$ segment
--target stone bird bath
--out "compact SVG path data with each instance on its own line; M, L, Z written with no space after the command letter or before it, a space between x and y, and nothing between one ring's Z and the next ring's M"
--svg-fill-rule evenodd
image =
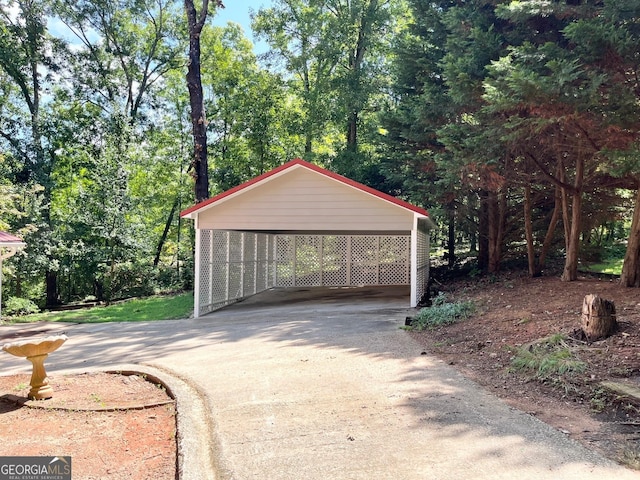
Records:
M47 375L44 366L44 362L48 355L60 347L68 338L64 335L56 335L42 338L36 338L8 343L3 345L2 350L19 357L25 357L33 364L32 374L30 384L31 388L27 398L34 400L43 400L53 397L53 389L48 383Z

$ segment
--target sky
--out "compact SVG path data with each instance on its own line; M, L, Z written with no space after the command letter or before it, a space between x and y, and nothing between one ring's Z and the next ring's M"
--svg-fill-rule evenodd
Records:
M273 0L223 0L224 9L218 8L211 21L212 25L223 26L231 21L240 24L244 31L245 36L254 43L254 50L256 54L263 53L269 49L264 41L259 42L254 39L251 30L250 9L257 12L261 8L267 8L273 5ZM72 35L60 20L55 18L50 18L48 26L52 34L65 39L73 45L79 43L73 34ZM18 12L16 6L16 17Z
M255 13L261 8L268 8L273 4L273 0L223 0L224 9L217 9L216 13L212 21L213 25L219 26L223 26L230 21L240 24L244 30L245 36L254 42L254 49L255 53L264 53L267 49L267 45L263 42L257 42L253 37L251 30L250 23L251 23L249 10L252 9Z

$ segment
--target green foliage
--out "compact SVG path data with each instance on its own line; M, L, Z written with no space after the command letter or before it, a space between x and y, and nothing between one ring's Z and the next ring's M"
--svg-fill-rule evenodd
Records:
M252 13L254 36L266 41L271 50L258 58L239 25L205 26L201 38L212 191L221 192L298 156L429 209L443 228L433 233L434 244L449 251L452 265L462 245L478 255L478 274L487 272L486 252L499 252L492 267L498 269L500 260L524 255L523 185L531 185L533 244L539 251L556 205L556 185L576 184L577 158L585 162L582 224L584 264L608 259L604 246L618 244L628 236L631 201L640 173L640 118L637 83L640 6L632 0L596 2L488 2L339 0L328 2L277 0ZM77 1L47 0L32 2L12 0L0 4L0 228L23 236L28 249L5 264L7 294L42 303L70 302L91 294L106 300L155 292L188 283L192 264L193 226L177 217L192 196L189 96L183 80L188 37L182 5L170 0ZM548 259L566 257L562 224L549 234ZM69 39L55 38L54 22L67 24ZM488 203L501 195L505 204Z
M193 308L193 296L190 292L173 296L157 296L120 302L115 304L85 309L56 312L48 312L15 318L11 321L23 323L43 321L56 322L91 323L148 321L187 318L191 313Z
M2 315L13 316L27 315L31 314L38 313L40 310L36 304L30 300L25 298L14 297L9 297L2 305Z
M475 304L469 301L463 302L448 302L445 294L440 293L434 300L431 307L423 308L413 319L411 326L414 329L420 331L454 323L468 318L474 314L476 309Z
M525 372L540 380L544 381L550 379L554 379L561 376L575 374L584 372L586 365L578 359L575 356L566 342L566 336L560 334L556 334L548 338L533 343L524 347L518 348L511 362L511 371L518 372Z

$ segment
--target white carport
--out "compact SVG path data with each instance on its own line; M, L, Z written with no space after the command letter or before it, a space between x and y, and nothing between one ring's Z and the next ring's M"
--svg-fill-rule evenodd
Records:
M274 287L404 285L411 285L411 307L416 306L426 291L429 272L429 230L433 224L425 210L300 159L297 159L183 211L180 216L195 220L196 233L194 297L194 317L199 316L249 296Z

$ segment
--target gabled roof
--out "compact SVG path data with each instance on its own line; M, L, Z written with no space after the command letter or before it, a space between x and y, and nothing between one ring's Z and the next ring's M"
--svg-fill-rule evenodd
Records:
M6 232L0 231L0 247L24 247L25 243L20 238L10 234Z
M308 162L301 159L295 159L291 161L233 188L188 208L181 212L181 217L194 218L194 215L224 200L241 194L247 191L298 168L305 168L348 186L401 207L405 209L423 216L428 217L428 212L424 209L350 179Z

